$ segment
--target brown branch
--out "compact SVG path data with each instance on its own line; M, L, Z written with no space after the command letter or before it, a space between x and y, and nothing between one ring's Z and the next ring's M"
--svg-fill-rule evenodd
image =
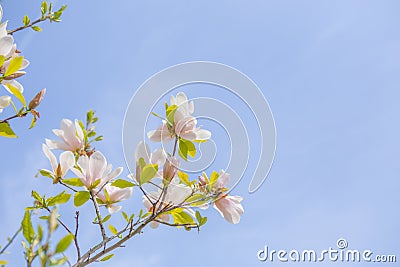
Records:
M8 33L9 34L11 35L16 32L19 31L23 30L27 28L30 28L36 24L37 24L46 20L52 18L52 14L48 14L50 15L44 16L26 25L21 26L13 30L9 30Z
M77 254L78 260L81 256L81 254L77 238L78 237L79 221L79 211L76 211L75 222L75 228L74 241L77 252Z
M100 212L98 204L96 201L95 197L92 190L90 190L90 193L91 199L95 208L96 215L98 220L98 222L102 236L104 242L107 238L107 237L104 226L102 222L102 218Z
M3 120L0 120L0 123L8 123L8 121L16 118L21 118L26 116L29 112L28 111L24 111L26 112L16 114L7 118Z

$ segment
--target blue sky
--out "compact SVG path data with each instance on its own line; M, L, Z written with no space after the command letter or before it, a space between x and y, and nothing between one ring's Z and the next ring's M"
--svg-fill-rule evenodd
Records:
M98 129L106 138L97 146L115 166L125 166L121 140L124 112L135 90L151 75L171 65L194 60L216 61L237 68L257 83L271 106L277 129L277 147L274 165L267 180L255 194L247 194L248 182L240 183L233 192L244 196L245 215L239 225L229 225L213 210L208 210L209 222L199 234L162 227L155 231L147 229L144 234L118 251L112 266L215 266L223 264L230 266L279 266L283 264L259 262L255 253L266 245L275 249L309 249L322 250L335 245L337 239L344 236L352 249L370 249L377 253L400 255L398 236L399 232L400 140L399 106L400 62L399 1L393 1L141 1L120 1L110 4L89 0L57 2L69 4L62 23L55 25L43 24L43 33L23 32L15 35L18 46L31 62L26 76L22 78L27 97L44 87L48 88L46 98L40 108L42 117L36 128L28 132L29 120L14 121L20 136L18 140L1 140L0 236L2 240L15 229L23 213L22 208L30 204L30 191L34 188L43 193L57 192L47 179L33 179L37 169L49 166L40 149L44 138L52 137L51 129L58 128L61 118L82 118L90 107L96 110L100 119ZM39 1L17 0L2 0L4 19L9 20L9 29L18 26L23 15L38 16ZM86 247L97 240L97 227L89 226L83 229L82 246ZM23 265L20 243L16 241L8 258L12 266ZM139 195L137 191L128 209L137 210L140 205ZM89 209L82 209L82 219L95 217ZM189 96L195 96L198 87L187 88ZM73 217L74 208L64 207L65 213ZM287 263L286 266L297 266L301 263ZM325 262L315 266L330 265ZM232 106L238 105L233 98Z

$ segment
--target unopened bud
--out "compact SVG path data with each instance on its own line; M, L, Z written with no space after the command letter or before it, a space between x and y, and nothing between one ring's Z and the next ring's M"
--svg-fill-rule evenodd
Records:
M42 90L36 94L36 95L30 102L28 106L29 109L35 109L38 105L39 107L39 105L43 99L46 92L46 89L44 89Z
M7 76L3 77L4 80L11 80L16 79L26 74L26 72L24 71L18 71L14 73Z
M167 158L163 168L163 178L165 182L169 183L175 176L179 167L180 161L174 157L171 156Z

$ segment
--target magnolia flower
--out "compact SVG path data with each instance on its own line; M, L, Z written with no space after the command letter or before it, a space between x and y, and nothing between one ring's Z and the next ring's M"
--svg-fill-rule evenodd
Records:
M9 96L0 96L0 113L2 113L3 109L9 106L11 102L11 97Z
M184 139L193 141L194 140L207 140L211 138L211 132L205 130L200 127L197 127L197 119L191 115L194 111L194 105L193 101L189 101L184 93L179 92L176 97L171 96L170 101L171 106L176 105L178 106L174 114L174 119L172 127L169 127L167 121L163 120L162 124L155 130L149 131L147 135L150 140L156 142L162 142L160 141L168 142L174 139L175 136L178 136Z
M18 52L12 35L9 35L7 31L7 21L0 24L0 56L3 56L5 60L2 66L0 66L0 72L3 74L8 67L12 59L18 56ZM18 82L14 79L21 76L25 74L22 70L26 68L29 64L29 60L23 59L22 65L18 71L14 73L9 77L5 77L1 82L5 89L11 93L10 89L5 85L9 84L18 89L22 94L23 90L23 86ZM0 22L2 19L2 10L0 5Z
M113 205L123 200L129 199L131 197L133 190L133 188L123 188L116 187L108 184L103 188L104 195L100 193L97 195L100 200L104 203L110 213L114 213L120 210L122 206L119 206Z
M146 165L151 164L156 164L160 167L165 161L165 154L163 149L158 149L154 151L151 154L149 146L145 143L146 142L140 141L137 146L135 153L136 170L136 174L131 173L128 177L133 180L137 181L139 184L140 180L141 167L139 162L142 157L143 160ZM157 173L155 177L162 177L161 173Z
M77 120L75 120L75 123L67 119L62 119L60 129L53 129L53 133L63 140L60 141L56 140L52 140L46 139L46 143L50 149L58 149L75 152L78 152L84 148L84 135L82 129L79 124Z
M224 218L229 222L235 224L239 223L240 219L240 217L244 212L243 206L239 203L242 201L242 197L238 196L234 196L224 195L224 196L215 201L213 206L221 215Z
M107 165L106 159L101 152L97 151L90 156L90 158L86 155L80 157L77 162L79 169L73 168L72 170L81 180L87 189L93 189L93 187L97 188L101 188L109 181L119 176L123 169L124 168L120 167L112 171L112 164Z
M161 200L156 206L156 211L168 204L177 205L181 204L191 195L192 191L190 187L180 184L177 179L173 179L169 185L167 189L164 194L164 200L161 204ZM155 192L151 192L147 195L153 203L160 199L160 194L164 191L160 189ZM154 207L146 196L143 196L143 205L147 208L149 212L153 212ZM161 214L157 219L161 221L168 222L169 220L169 214ZM160 222L153 221L150 223L150 227L157 228ZM194 212L190 209L184 209L192 214Z
M44 171L50 174L53 178L53 182L56 183L65 177L66 173L75 165L75 159L73 153L69 151L66 151L60 154L59 161L61 163L57 163L57 160L55 156L48 147L44 144L43 143L42 148L42 149L44 153L49 160L52 168L52 171L46 170L44 168Z

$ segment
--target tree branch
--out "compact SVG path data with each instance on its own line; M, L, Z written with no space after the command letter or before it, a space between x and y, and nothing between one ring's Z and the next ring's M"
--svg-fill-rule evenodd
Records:
M22 230L22 226L21 226L8 241L6 245L4 246L0 252L0 255L4 253L5 253L6 249L10 246L15 239Z

